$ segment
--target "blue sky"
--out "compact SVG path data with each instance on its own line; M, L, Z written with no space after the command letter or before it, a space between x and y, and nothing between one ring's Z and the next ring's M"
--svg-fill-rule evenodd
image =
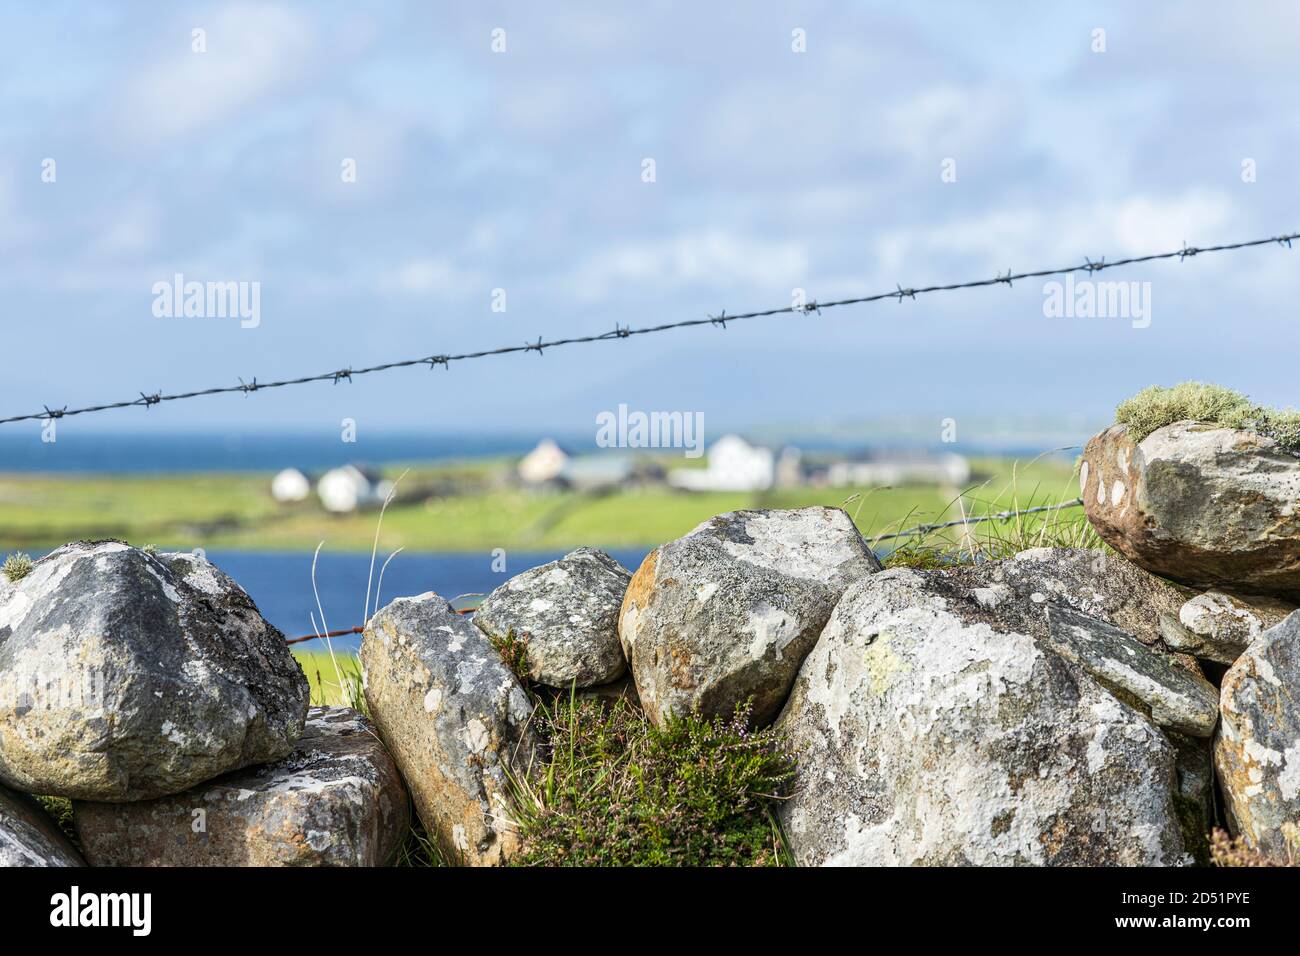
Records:
M1149 5L782 3L312 4L45 4L6 8L0 43L0 291L4 304L0 415L369 363L785 304L796 286L821 300L906 286L1286 232L1297 228L1299 8L1286 3ZM1151 327L1136 330L1126 319L1047 319L1041 282L611 343L309 387L115 412L63 424L64 435L107 429L334 429L345 416L372 430L582 431L620 403L647 410L704 411L708 426L809 425L901 415L1102 414L1137 387L1194 378L1222 381L1278 405L1298 402L1295 317L1300 253L1271 248L1115 272L1107 277L1151 282ZM152 285L179 273L198 281L259 281L261 322L154 316ZM490 310L494 288L506 289L506 312ZM42 161L56 160L56 182L42 182ZM806 53L791 51L794 29L806 31ZM495 28L505 29L506 53L490 49ZM192 51L193 29L205 30L207 52ZM356 160L356 182L341 181L345 158ZM941 181L943 160L955 160L956 182ZM1094 29L1105 29L1106 52L1092 52ZM644 158L655 159L656 181L642 182ZM1257 181L1242 182L1244 159L1254 160Z

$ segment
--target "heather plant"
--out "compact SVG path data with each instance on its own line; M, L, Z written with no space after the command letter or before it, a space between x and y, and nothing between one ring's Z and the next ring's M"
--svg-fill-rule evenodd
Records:
M664 728L655 727L637 707L621 700L609 706L572 695L548 708L540 703L536 718L547 743L547 759L531 773L516 780L517 822L526 846L514 864L552 866L778 866L790 863L773 810L793 780L794 762L773 730L751 731L748 706L739 707L731 718L707 720L695 715L672 719Z

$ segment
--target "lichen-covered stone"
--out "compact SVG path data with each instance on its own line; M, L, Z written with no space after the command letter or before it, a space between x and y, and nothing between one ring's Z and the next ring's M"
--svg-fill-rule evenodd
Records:
M949 574L898 569L858 580L848 588L802 668L776 726L801 762L795 793L779 810L793 856L803 865L1170 865L1191 863L1180 820L1178 751L1144 715L1120 701L1077 666L1050 650L1042 639L1005 625Z
M802 660L814 644L842 591L854 580L878 571L880 566L847 514L838 508L812 507L794 510L738 511L713 517L682 538L659 547L646 558L634 576L623 603L618 631L646 714L656 723L697 709L705 717L730 716L738 704L752 698L752 721L761 726L775 718Z
M1296 604L1265 596L1245 596L1212 590L1189 599L1180 609L1177 626L1168 630L1164 636L1168 646L1203 659L1231 665L1253 640L1264 631L1280 622L1297 609Z
M0 868L19 867L79 867L85 865L77 850L39 804L26 794L17 793L0 786Z
M474 615L474 623L491 638L502 641L510 634L527 639L526 657L529 677L538 683L560 688L593 686L613 682L626 672L626 663L617 633L619 611L632 574L604 551L582 547L556 561L522 572L494 590L482 603Z
M1215 745L1215 762L1233 832L1244 835L1251 845L1277 859L1300 858L1300 611L1260 635L1225 673L1221 688L1221 722Z
M1149 571L1193 586L1225 588L1300 600L1300 458L1280 448L1274 440L1249 431L1187 421L1161 427L1137 444L1129 438L1126 426L1112 426L1087 442L1081 467L1081 491L1089 521L1108 544Z
M1170 656L1149 648L1127 633L1105 622L1059 604L1047 606L1048 633L1045 644L1065 659L1076 664L1119 698L1140 710L1159 726L1198 738L1210 738L1218 719L1218 692L1204 677L1193 675L1173 661Z
M264 620L247 594L211 564L192 555L152 555L118 542L77 543L61 547L37 562L30 574L0 593L0 781L29 792L101 801L140 800L175 793L232 770L286 756L301 733L309 702L309 685L279 631Z
M317 707L310 710L304 733L289 756L273 763L232 773L177 795L135 803L74 802L74 821L90 864L97 866L383 866L392 859L410 830L409 799L396 766L379 741L371 723L351 708Z
M1030 606L1045 606L1050 603L1062 604L1122 629L1146 645L1160 645L1167 622L1176 621L1181 607L1195 592L1160 579L1123 558L1097 550L1077 548L1031 548L1009 558L956 569L951 572L975 591L976 600L992 611L1009 600Z
M451 859L473 865L496 865L506 862L520 844L511 814L509 775L526 773L534 760L537 741L530 724L531 708L526 694L484 634L431 591L414 598L399 598L375 614L366 626L361 649L365 696L378 731L404 776L421 820Z

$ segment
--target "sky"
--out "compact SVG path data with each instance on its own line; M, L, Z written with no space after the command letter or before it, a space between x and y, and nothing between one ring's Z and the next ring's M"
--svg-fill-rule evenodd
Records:
M764 3L312 3L49 3L6 7L0 32L0 416L340 368L787 305L797 289L820 301L893 289L1279 234L1296 229L1300 9L1293 4ZM366 431L594 432L596 415L616 408L704 413L707 428L824 427L894 416L980 421L990 416L1106 417L1117 402L1143 386L1195 379L1222 382L1275 405L1300 403L1295 316L1300 253L1276 246L1103 273L1102 279L1149 283L1147 318L1048 316L1044 280L476 361L437 370L413 368L355 380L109 412L59 423L65 436L117 430L332 430L348 417ZM158 282L256 283L257 319L159 314ZM39 422L0 426L39 437Z

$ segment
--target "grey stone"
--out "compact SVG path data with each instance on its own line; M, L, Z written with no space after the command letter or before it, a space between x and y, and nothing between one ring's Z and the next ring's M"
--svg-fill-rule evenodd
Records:
M410 831L409 799L397 769L366 718L347 707L315 707L310 710L304 733L289 756L268 765L237 771L178 795L134 803L73 802L74 821L90 864L97 866L383 866L393 858Z
M1145 645L1160 645L1162 634L1161 621L1176 621L1181 608L1195 592L1160 579L1119 556L1092 549L1070 548L1033 548L1006 559L956 569L952 572L968 583L977 602L991 610L1009 601L1044 606L1050 603L1066 605L1082 613L1105 621L1131 634Z
M0 786L0 868L17 867L79 867L85 865L79 853L65 835L37 802L25 794L17 793Z
M1193 862L1182 828L1178 751L1158 728L1036 637L1001 622L950 574L894 569L850 584L802 668L776 726L801 763L795 793L778 811L795 860L803 865L1178 865Z
M1274 595L1292 601L1300 601L1300 458L1284 450L1271 439L1249 431L1184 420L1156 430L1139 443L1132 442L1125 425L1114 426L1092 438L1086 446L1081 467L1081 491L1089 521L1107 543L1147 570L1186 584Z
M301 732L309 702L308 684L279 631L266 622L246 593L212 565L191 555L152 555L118 542L77 543L59 548L36 563L30 574L0 594L0 781L29 792L111 802L147 799L182 791L231 770L287 756Z
M609 683L623 676L627 668L617 633L619 611L632 574L604 551L582 547L556 561L523 572L498 587L483 601L474 616L474 623L489 637L502 641L511 633L526 640L528 673L532 680L552 687L567 688L576 683L578 688Z
M1062 657L1078 665L1117 697L1140 710L1159 726L1198 738L1211 737L1218 719L1218 693L1210 683L1179 666L1169 656L1147 647L1125 632L1105 622L1061 605L1052 605L1047 610L1049 632L1045 643Z
M1264 596L1246 596L1211 590L1190 599L1180 609L1177 626L1170 627L1165 634L1165 641L1168 646L1203 659L1231 665L1253 640L1264 631L1280 622L1297 609L1296 604Z
M1245 836L1249 844L1279 861L1300 861L1300 612L1296 612L1258 637L1226 672L1221 687L1221 722L1215 745L1215 762L1233 832Z
M503 864L519 847L510 801L510 774L526 774L536 755L537 740L530 724L532 707L517 678L507 669L485 635L431 591L414 598L398 598L374 615L367 625L361 646L365 697L378 731L404 776L421 820L451 859L474 865Z
M697 709L704 717L730 716L738 704L753 699L752 722L761 726L775 718L801 662L815 642L841 593L852 581L880 570L879 564L847 514L837 508L811 507L794 510L738 511L713 517L684 537L664 545L649 554L632 579L622 606L619 633L645 712L656 723Z

